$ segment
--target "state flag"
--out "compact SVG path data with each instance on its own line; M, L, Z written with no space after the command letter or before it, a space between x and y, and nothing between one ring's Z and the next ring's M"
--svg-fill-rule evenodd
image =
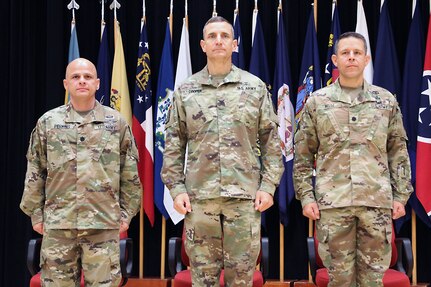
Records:
M144 211L150 222L153 227L155 218L154 211L154 165L153 161L154 157L153 130L153 114L151 84L151 72L150 63L149 44L147 34L145 21L142 21L141 33L139 43L135 83L134 102L133 110L132 129L136 142L139 154L138 171L143 190L142 204Z

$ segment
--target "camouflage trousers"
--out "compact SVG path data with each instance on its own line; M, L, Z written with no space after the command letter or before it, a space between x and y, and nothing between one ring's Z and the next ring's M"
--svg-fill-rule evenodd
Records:
M252 286L253 275L260 250L260 213L254 209L254 201L246 199L226 198L221 198L191 201L192 211L185 216L185 229L186 235L185 248L190 260L193 287L202 287L219 286L219 277L223 268L225 287Z
M41 280L42 286L51 287L80 287L81 269L84 274L85 280L85 286L104 287L119 286L121 279L121 273L119 259L119 230L44 230L41 251Z
M317 238L319 242L318 252L323 262L329 273L329 287L383 287L382 280L383 274L389 267L391 256L391 244L392 228L391 209L364 207L351 207L320 210L320 218L316 223Z

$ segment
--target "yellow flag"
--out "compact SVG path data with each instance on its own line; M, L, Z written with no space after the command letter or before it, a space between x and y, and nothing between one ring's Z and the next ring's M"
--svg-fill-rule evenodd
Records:
M127 121L130 127L132 124L132 116L130 99L127 78L123 47L122 39L120 29L120 25L118 21L115 21L114 32L115 49L113 66L112 73L111 91L110 98L110 103L111 107L119 111L122 115Z

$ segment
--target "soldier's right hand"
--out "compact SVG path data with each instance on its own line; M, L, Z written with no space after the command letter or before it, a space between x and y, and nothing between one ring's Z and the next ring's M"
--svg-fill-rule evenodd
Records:
M181 214L185 214L192 211L189 197L187 193L182 193L178 195L177 195L174 200L174 206L175 210Z
M40 234L43 235L43 223L41 222L42 223L38 223L33 226L33 229Z
M303 215L309 218L309 219L316 220L320 218L320 212L318 206L316 202L306 204L303 208Z

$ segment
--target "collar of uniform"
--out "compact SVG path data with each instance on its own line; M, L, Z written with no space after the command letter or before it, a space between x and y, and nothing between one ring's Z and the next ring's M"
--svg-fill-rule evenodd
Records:
M374 97L372 92L370 90L371 85L364 79L363 88L359 95L355 100L354 102L360 103L364 102L373 101L377 101L376 97ZM335 92L331 95L331 99L334 101L339 101L347 103L352 103L350 97L346 95L347 94L342 91L342 87L340 85L339 79L337 79L334 84L333 84L335 88Z
M212 81L209 73L207 65L199 72L198 73L197 81L199 84L206 85L212 85ZM239 82L241 77L240 78L239 68L232 64L230 72L227 75L224 80L224 84L225 83Z
M103 107L96 99L94 108L86 115L88 116L83 117L73 109L72 104L69 102L66 106L66 111L65 122L75 123L92 122L104 122L105 120L105 115Z

